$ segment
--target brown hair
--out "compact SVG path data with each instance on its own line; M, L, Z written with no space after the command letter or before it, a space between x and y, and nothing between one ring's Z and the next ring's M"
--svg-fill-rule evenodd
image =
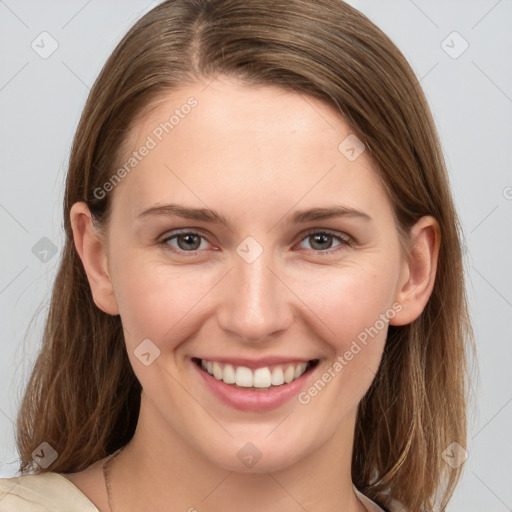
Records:
M134 121L167 92L197 80L222 75L255 85L276 85L319 98L337 109L364 143L389 193L400 234L404 237L421 216L431 215L437 219L442 236L434 289L422 314L408 326L390 326L380 369L360 405L356 426L352 469L353 483L365 494L385 507L395 498L412 512L419 512L433 507L437 497L444 508L460 476L461 468L451 469L440 455L454 441L466 445L467 361L466 347L473 336L467 310L461 245L462 233L450 192L449 181L436 129L423 92L407 61L389 38L360 12L339 0L168 0L157 6L134 25L110 56L92 89L82 115L72 146L64 200L65 245L54 287L41 349L26 390L17 422L17 442L21 458L20 471L44 472L32 461L31 452L44 440L58 452L58 458L46 471L77 472L129 442L134 432L139 412L141 388L127 357L120 317L107 315L94 304L85 271L74 247L69 208L78 201L86 202L100 227L108 221L111 193L99 199L92 192L110 179L119 164L125 140Z

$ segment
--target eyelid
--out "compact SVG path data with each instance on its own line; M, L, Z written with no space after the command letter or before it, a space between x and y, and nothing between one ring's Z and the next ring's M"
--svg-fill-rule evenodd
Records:
M320 233L323 234L327 234L341 239L347 242L355 242L355 240L349 235L345 233L330 229L324 228L325 229L319 228L313 228L300 233L301 240L308 236Z
M192 227L190 228L177 228L173 230L166 231L164 235L160 236L162 240L167 239L175 235L182 234L197 234L207 238L211 235L200 228Z

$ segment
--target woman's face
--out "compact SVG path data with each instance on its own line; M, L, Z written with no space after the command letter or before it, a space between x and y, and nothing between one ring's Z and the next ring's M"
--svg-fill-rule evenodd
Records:
M388 323L401 308L395 301L406 276L391 204L367 154L338 113L317 99L273 87L253 87L218 78L208 86L202 83L169 93L163 104L138 121L130 137L121 182L112 187L113 204L107 244L108 269L113 289L113 314L119 312L125 331L128 356L144 391L140 421L185 442L216 464L236 471L266 471L286 467L334 440L351 439L358 405L376 374L385 343ZM200 360L208 362L214 377L201 368Z

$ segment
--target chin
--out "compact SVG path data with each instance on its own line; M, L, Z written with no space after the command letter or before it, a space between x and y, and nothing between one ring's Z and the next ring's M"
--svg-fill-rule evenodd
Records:
M204 456L217 466L221 467L226 470L241 473L251 473L255 474L280 471L288 468L307 456L309 452L314 450L315 446L309 443L309 451L305 445L306 440L298 436L302 443L302 450L298 450L299 444L292 436L286 435L286 444L279 440L264 439L269 434L265 433L255 438L255 436L239 436L225 443L217 443L215 451L211 450L211 446L203 448L210 450L203 451Z

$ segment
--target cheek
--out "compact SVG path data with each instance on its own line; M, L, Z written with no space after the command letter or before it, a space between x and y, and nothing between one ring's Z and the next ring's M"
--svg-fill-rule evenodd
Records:
M116 269L115 279L116 281L115 292L128 346L139 343L144 339L149 338L163 350L171 350L182 341L187 334L186 330L191 328L191 319L195 325L201 315L202 307L201 299L214 287L216 279L199 266L193 267L177 266L173 267L134 253L132 257L128 256L122 259Z
M375 265L366 267L358 265L335 270L315 278L313 287L303 287L302 296L304 303L314 311L320 320L325 324L331 344L338 352L346 350L350 345L351 340L356 339L361 332L373 326L390 307L394 296L394 286L396 278L391 271L384 272ZM380 321L377 326L382 329Z
M323 397L316 405L330 403L338 413L334 415L338 419L361 400L371 384L379 366L386 340L389 320L395 313L393 306L396 277L390 266L383 263L376 265L346 267L321 278L315 278L315 293L303 288L303 300L317 316L315 331L323 333L322 342L329 344L331 356L326 363L323 383L318 383L314 389L306 390L303 403L308 403L315 396L321 393ZM323 391L325 382L333 383L325 386L327 390Z
M317 331L327 332L322 341L330 346L331 354L317 378L311 385L298 395L298 402L311 414L323 414L330 411L324 423L324 431L335 430L347 415L355 409L368 390L378 370L387 337L388 322L383 320L381 315L389 317L393 298L391 293L393 281L387 273L368 273L356 268L340 273L340 277L336 279L315 280L318 288L321 292L308 296L307 301L313 311L318 312ZM320 327L320 321L329 328Z

